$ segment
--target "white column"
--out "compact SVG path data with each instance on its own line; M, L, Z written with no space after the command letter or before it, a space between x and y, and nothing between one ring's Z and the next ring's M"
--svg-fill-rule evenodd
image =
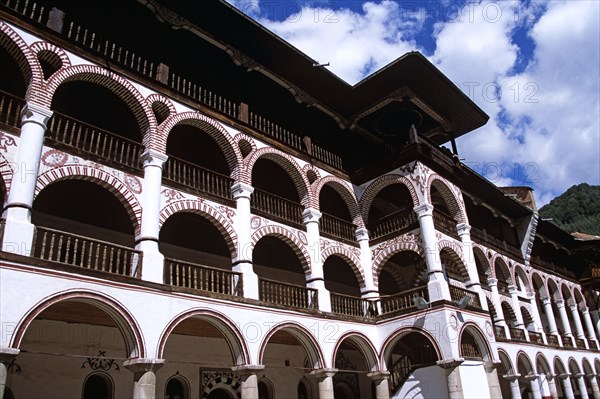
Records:
M538 381L538 375L536 374L530 374L526 376L525 375L525 380L529 381L530 387L532 394L532 398L535 399L542 399L542 396L540 391L540 387Z
M136 248L143 252L141 277L144 280L163 284L164 257L159 250L159 218L161 202L162 168L168 157L164 154L152 150L148 150L142 154L141 159L144 169L143 194L142 200L143 210L141 217L141 224L140 235L136 240ZM134 269L133 274L137 275L138 271Z
M586 340L585 339L585 335L582 324L579 314L578 307L576 303L571 303L573 304L569 304L569 308L575 325L576 334L577 338Z
M232 270L242 274L243 284L243 293L245 298L255 299L259 299L259 286L258 277L253 268L252 259L251 226L250 198L255 188L247 184L238 182L232 185L232 194L236 202L236 208L237 212L235 216L234 225L238 239L237 257L234 261Z
M490 287L492 300L493 305L496 311L496 318L495 323L496 325L504 327L505 331L505 335L508 337L507 325L506 324L501 303L497 285L499 280L495 278L488 278L488 286Z
M584 378L585 374L579 373L574 375L575 380L576 379L577 383L580 393L580 398L583 399L589 399L587 389Z
M446 359L437 361L436 364L444 370L446 374L446 380L448 388L448 399L463 399L464 395L460 373L459 366L464 362L464 358L457 358L455 359Z
M428 275L428 282L429 302L443 300L450 301L451 299L448 283L442 269L442 265L437 246L437 241L433 219L433 206L429 204L424 204L413 208L417 214L419 219L422 241L424 249Z
M568 373L564 373L557 376L562 380L562 384L564 391L564 398L567 399L574 399L574 395L570 379L570 374Z
M592 389L593 398L596 399L600 399L600 390L597 379L595 374L591 374L584 377L588 379L588 381Z
M536 327L535 331L538 332L542 333L543 336L545 336L543 325L536 301L536 296L535 292L528 292L527 296L530 302L532 317Z
M573 337L570 324L568 318L566 311L565 306L564 300L560 299L556 300L555 301L556 305L558 309L561 321L562 327L563 325L564 336L568 339L572 339ZM570 343L574 344L574 342Z
M331 300L329 291L325 287L324 273L320 250L320 242L319 221L322 215L317 209L311 208L306 208L302 215L303 223L306 227L307 234L308 248L311 264L311 275L307 280L307 287L312 288L317 290L318 300L318 309L327 312L331 312Z
M338 369L317 369L319 370L312 371L311 374L317 380L318 384L318 395L319 399L334 399L334 395L333 376L337 373Z
M501 361L496 363L491 361L485 361L484 364L484 368L486 372L486 377L489 389L490 398L502 398L502 393L498 375L497 368L501 365Z
M0 348L0 399L3 399L4 395L5 387L7 382L9 366L12 361L13 361L20 351L19 349L7 348Z
M44 137L48 121L52 115L52 111L28 102L24 107L21 114L21 133L14 166L14 174L3 217L5 218L4 235L2 246L3 251L27 256L31 255L33 238L35 228L31 222L31 211L39 169Z
M528 337L524 323L523 318L520 307L518 295L518 288L514 285L509 285L508 288L511 298L512 306L515 313L516 319L515 325L512 327L522 329L525 331L526 337Z
M244 365L242 366L236 366L231 368L233 372L240 377L241 381L241 399L259 399L258 383L257 372L262 370L266 367L262 365Z
M588 338L597 342L598 344L598 339L591 319L589 309L587 306L583 306L582 308L581 306L581 313L582 313L585 324L588 334Z
M600 311L596 309L597 310L592 310L590 313L592 318L596 333L598 338L600 338Z
M480 282L472 246L472 243L470 235L471 226L465 223L461 223L457 225L457 232L461 240L463 247L463 252L470 281L467 288L478 293L479 299L481 306L484 310L488 310L486 297L481 287L481 282Z
M510 384L511 394L512 399L521 399L521 394L519 384L519 380L520 374L508 374L510 375L505 375L502 377L509 381Z
M147 359L137 358L135 359L126 360L123 365L134 374L134 383L132 399L155 399L156 395L156 371L162 367L165 361L162 359Z
M375 385L375 399L390 399L389 384L388 382L390 374L388 371L377 371L366 374L371 379L372 379Z
M555 316L553 312L551 298L547 296L541 298L547 319L549 331L551 335L559 336Z
M372 261L372 253L369 244L369 236L367 228L356 228L356 239L359 244L360 252L360 260L362 269L364 272L365 286L361 291L361 297L366 299L379 297L379 291L375 288ZM364 310L366 315L373 315L382 313L379 307L380 302L373 300L369 302L369 308Z
M558 399L559 397L558 395L555 377L552 373L546 373L541 385L542 389L542 395L544 399ZM542 374L539 375L542 377Z

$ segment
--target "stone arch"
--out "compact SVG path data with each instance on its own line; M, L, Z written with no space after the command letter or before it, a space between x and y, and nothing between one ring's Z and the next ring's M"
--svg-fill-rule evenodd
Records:
M368 186L360 197L359 202L364 224L368 223L368 215L373 201L379 192L389 185L396 184L403 184L409 190L413 203L413 207L417 206L421 203L416 190L412 182L404 176L397 174L390 174L379 177Z
M36 60L39 64L39 57L41 52L49 52L53 54L60 60L61 64L59 69L67 68L71 66L71 62L67 54L63 49L56 46L48 42L43 41L34 42L30 47L32 51L36 56ZM42 69L40 64L39 68Z
M325 358L317 340L313 336L309 330L303 326L295 322L284 322L272 327L262 341L260 345L258 360L258 364L263 364L263 357L267 346L271 337L279 331L284 331L290 334L296 338L304 349L306 351L311 367L317 369L326 367Z
M243 133L239 133L234 136L233 141L236 145L242 158L242 159L256 151L256 144L253 138ZM244 146L245 150L242 148ZM244 156L244 151L246 153Z
M487 279L492 278L493 272L489 261L485 254L484 250L478 246L473 246L473 252L475 259L475 264L480 263L482 270L478 269L478 273L483 272ZM487 284L487 280L485 281L481 281L482 284Z
M579 365L576 360L572 357L571 356L568 360L568 362L569 372L573 375L575 375L581 373L581 369Z
M349 331L340 336L335 345L331 361L331 365L335 365L335 361L338 349L344 340L351 340L359 351L363 356L369 370L373 372L381 369L380 367L378 354L374 346L367 336L360 332L356 331Z
M257 160L262 157L270 160L276 163L286 171L294 183L299 195L301 204L306 207L310 207L314 202L314 197L307 178L298 163L289 155L277 149L268 147L264 147L257 150L250 154L244 162L243 175L240 175L239 180L247 184L251 184L252 176L252 170Z
M168 112L163 123L159 123L157 119L158 130L160 129L169 117L173 115L177 112L175 107L170 99L160 94L152 93L146 99L148 106L154 111L153 105L156 103L162 105ZM151 141L155 143L159 141L161 137L155 138L154 136Z
M93 83L101 86L109 90L119 97L131 110L139 126L142 137L142 144L148 149L155 149L151 141L154 136L153 132L157 131L156 121L153 113L145 98L142 95L129 81L118 75L106 69L93 65L75 65L64 69L56 73L47 81L44 93L43 105L50 109L53 97L59 86L65 83L73 81L83 81Z
M501 255L497 254L492 258L491 264L493 265L494 277L500 281L508 282L507 283L512 285L514 281L512 277L512 274L509 268L504 259Z
M217 144L223 153L229 167L232 177L236 178L242 162L242 158L237 145L225 128L219 123L211 118L196 111L191 111L171 115L168 119L163 122L157 136L157 152L166 153L168 137L173 128L179 125L187 125L195 127L201 130L210 136Z
M355 275L358 281L359 285L361 289L365 288L365 279L364 274L360 265L360 260L358 256L350 250L344 247L338 246L329 247L321 253L321 257L323 264L330 256L334 255L338 256L343 259L348 263Z
M516 357L517 371L521 376L524 376L536 373L532 362L528 355L522 350L518 352ZM528 370L521 370L521 364L524 369Z
M585 299L580 289L576 286L574 286L573 289L573 296L575 303L579 306L587 306Z
M274 236L280 238L289 245L298 257L304 271L305 276L309 276L311 272L311 267L310 256L306 249L306 245L303 240L284 227L276 225L267 225L256 230L251 237L252 246L255 247L260 239L266 236ZM305 234L299 231L298 231L298 234Z
M431 343L434 350L439 360L443 358L442 352L434 336L428 331L424 329L414 326L411 327L404 327L397 330L388 335L383 342L380 351L380 365L386 365L386 359L391 351L394 347L396 342L409 333L417 333L423 336Z
M536 373L540 374L544 373L545 374L552 373L552 368L551 368L549 363L544 354L540 352L536 355Z
M538 298L541 298L543 296L548 296L549 294L546 282L542 275L536 271L534 270L531 274L531 287L533 291L537 294ZM538 287L540 292L536 292L536 284Z
M566 303L568 300L573 298L572 287L571 287L563 281L560 285L560 291L563 299L564 299Z
M120 303L115 299L103 293L91 291L74 290L59 292L45 298L28 311L18 323L14 333L10 342L10 347L18 349L23 339L27 329L34 319L50 306L59 302L70 300L82 302L98 307L109 315L114 320L124 339L127 353L130 358L146 358L146 350L142 331L136 320L123 304Z
M554 278L550 277L548 277L546 283L548 291L548 295L554 297L552 298L556 300L560 299L563 299L561 290L559 288L559 284Z
M375 287L378 287L378 277L384 265L389 258L398 253L404 251L412 251L423 257L424 253L422 247L415 242L396 240L389 240L373 251L373 257L372 270L374 283Z
M459 265L460 269L460 274L462 278L465 282L470 280L467 267L463 254L462 249L459 245L452 241L446 240L439 240L438 243L438 252L445 250L448 252L453 261Z
M168 338L176 327L185 320L191 318L199 318L210 323L221 332L227 343L231 351L233 363L237 365L244 365L250 363L249 351L242 333L233 321L223 314L212 310L198 308L190 309L180 313L172 319L168 323L161 333L158 346L156 350L156 355L158 359L162 359Z
M514 281L516 286L519 278L526 285L523 287L521 287L523 292L532 292L532 286L531 281L529 277L521 265L515 264L514 265Z
M459 347L460 349L463 341L464 334L467 332L473 337L476 343L484 361L492 361L493 357L491 347L483 332L476 323L472 322L465 322L461 328L459 334Z
M13 58L17 64L26 84L26 100L31 100L37 103L41 103L37 97L41 95L42 89L43 74L34 53L22 38L8 25L4 22L0 20L0 47L4 47Z
M313 190L314 194L315 208L320 209L320 198L319 198L321 189L326 185L328 185L336 191L342 198L346 204L355 225L359 228L365 227L359 207L358 203L355 198L354 194L346 182L335 176L330 175L319 179L315 183Z
M455 186L450 187L449 183L445 181L442 177L437 174L433 174L429 176L426 187L427 187L426 193L428 202L432 204L431 191L434 186L441 194L449 210L457 223L468 223L464 203L460 195L460 190L453 187Z
M561 360L559 356L555 356L553 363L554 367L554 374L558 375L563 374L567 372L567 370L564 365L563 361Z
M236 398L241 397L241 385L239 381L233 378L222 375L216 377L209 382L206 386L202 392L202 398L204 399L208 398L211 393L216 390L221 390L225 391L232 397Z
M498 353L499 359L501 362L502 366L504 366L507 373L508 374L514 374L514 367L509 355L503 350L499 348Z
M51 169L39 175L36 186L34 198L48 185L58 181L69 179L79 179L96 183L110 191L121 203L125 208L132 222L136 236L140 232L142 208L136 196L132 191L130 187L129 179L137 180L136 185L141 188L141 183L138 178L132 175L124 175L125 183L115 176L99 167L93 167L85 165L67 165Z
M168 218L174 214L180 212L186 212L197 213L211 221L221 234L226 242L233 260L237 257L237 248L238 238L233 225L233 217L235 213L233 210L225 206L219 206L218 210L207 202L197 199L188 199L186 200L180 200L169 203L160 210L159 217L159 227L161 227Z

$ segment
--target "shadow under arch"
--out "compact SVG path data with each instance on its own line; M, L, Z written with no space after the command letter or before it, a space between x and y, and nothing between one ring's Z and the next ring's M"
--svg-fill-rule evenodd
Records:
M307 355L308 367L312 369L318 369L326 367L322 350L310 331L303 326L294 322L285 322L272 327L262 341L260 345L258 360L259 364L264 364L263 360L267 346L272 337L279 332L284 332L290 334L298 341L305 351Z

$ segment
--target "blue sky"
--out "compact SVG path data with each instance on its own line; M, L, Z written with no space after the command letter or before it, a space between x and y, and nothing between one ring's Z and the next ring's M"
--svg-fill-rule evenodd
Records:
M352 85L408 51L419 50L491 117L488 124L458 140L459 153L465 163L498 185L527 185L532 187L539 207L574 184L600 184L600 0L501 1L423 0L342 1L338 0L228 0L233 5L319 62L330 63L328 69Z

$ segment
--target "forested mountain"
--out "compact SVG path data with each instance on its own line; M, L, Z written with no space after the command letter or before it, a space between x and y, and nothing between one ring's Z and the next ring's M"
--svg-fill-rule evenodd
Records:
M569 232L579 232L594 235L600 235L600 186L594 186L586 183L583 183L578 185L574 185L561 195L555 198L548 204L539 209L540 218L553 218L552 222Z

